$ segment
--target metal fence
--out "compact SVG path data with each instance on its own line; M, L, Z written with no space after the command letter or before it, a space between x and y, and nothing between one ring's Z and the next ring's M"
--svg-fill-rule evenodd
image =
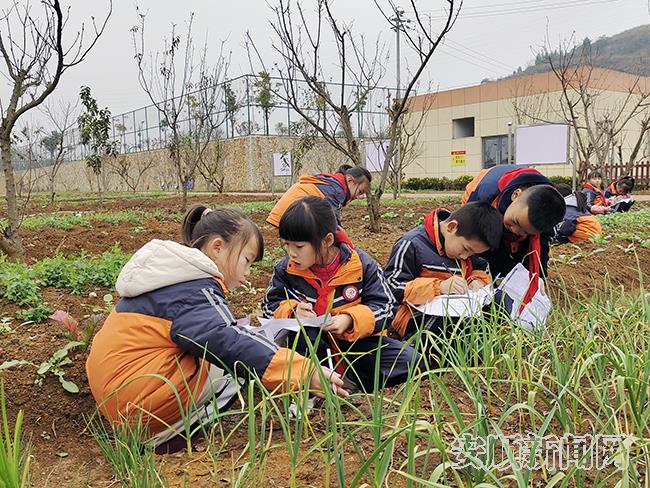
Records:
M300 135L304 118L289 105L275 95L273 106L269 109L268 125L265 120L264 109L257 101L258 90L256 86L257 76L248 74L226 81L219 87L224 94L226 85L236 98L236 110L227 110L226 96L222 97L211 116L219 126L214 138L223 139L254 135ZM166 148L170 144L171 131L159 110L152 104L112 117L111 138L118 143L119 152L123 154ZM353 132L356 137L377 137L386 131L388 123L387 109L392 98L396 96L396 90L386 87L374 87L368 94L360 108L352 114ZM341 130L331 109L315 100L305 82L296 82L295 86L300 100L304 100L300 110L317 120L333 134ZM67 147L66 160L84 160L89 149L79 142L79 131L75 128L64 135ZM344 90L344 98L350 104L364 88L354 85L347 85L342 89L341 84L323 82L336 101L341 100L341 91ZM186 102L178 121L181 134L191 135L193 120L191 108ZM271 76L270 81L276 90L282 90L287 79Z

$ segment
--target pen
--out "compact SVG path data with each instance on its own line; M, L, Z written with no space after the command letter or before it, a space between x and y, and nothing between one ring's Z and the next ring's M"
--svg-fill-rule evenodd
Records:
M299 296L290 289L285 288L285 291L295 299L299 302L301 302L302 304L303 301Z
M331 351L332 350L328 347L326 350L327 353L328 367L332 373L335 371L334 369ZM332 383L332 390L335 395L337 392L336 385Z

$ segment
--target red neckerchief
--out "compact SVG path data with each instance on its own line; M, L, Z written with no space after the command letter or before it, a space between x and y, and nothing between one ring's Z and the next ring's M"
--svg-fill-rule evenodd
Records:
M519 310L522 311L526 304L530 303L533 297L539 289L539 279L541 279L540 268L541 270L541 243L540 234L529 236L529 254L528 258L529 262L529 268L530 284L528 290L524 296Z
M349 191L349 189L347 183L346 175L341 173L329 174L325 174L325 173L320 176L323 176L335 179L341 186L343 189L345 197L345 201L347 202L348 201L350 196Z
M608 186L608 190L610 190L611 191L613 195L617 196L621 195L618 191L616 187L617 180L615 180Z
M429 238L436 248L437 253L441 256L445 256L444 245L444 239L440 233L439 227L440 225L438 214L440 210L447 212L445 209L435 209L429 214L425 215L424 220L424 227ZM471 259L465 260L466 266L466 276L470 276L472 272L472 268Z
M603 191L599 188L596 187L592 184L588 182L585 182L583 188L593 191L598 195L594 201L594 205L606 205L606 200Z

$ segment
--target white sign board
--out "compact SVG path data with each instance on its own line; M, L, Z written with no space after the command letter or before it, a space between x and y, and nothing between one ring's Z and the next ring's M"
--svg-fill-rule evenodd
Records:
M292 176L292 171L291 152L281 152L279 153L273 153L273 176Z
M371 172L382 172L384 165L386 152L388 148L388 141L371 141L365 143L366 169Z
M569 126L565 124L542 124L538 125L523 126L515 128L515 163L521 165L554 164L568 164L568 144Z

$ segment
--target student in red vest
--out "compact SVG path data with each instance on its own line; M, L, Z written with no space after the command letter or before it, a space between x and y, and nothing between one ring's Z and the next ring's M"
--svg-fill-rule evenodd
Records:
M601 188L602 182L602 176L600 172L595 169L588 174L588 181L584 183L582 191L586 198L586 202L590 212L593 214L604 214L608 212L606 198Z
M277 228L283 215L291 204L302 197L315 196L326 200L334 211L338 226L341 227L341 210L353 200L361 196L369 190L372 176L368 170L362 167L353 167L349 165L342 165L335 174L320 174L300 177L299 181L290 187L282 196L271 211L266 221Z
M555 189L550 180L535 169L518 167L511 165L499 165L481 171L467 186L461 202L487 201L503 215L503 236L501 244L497 250L485 253L481 256L488 261L492 275L504 277L517 263L521 263L528 269L531 276L530 297L538 290L538 277L545 276L547 268L550 235L556 225L563 219L565 212L565 201L559 192Z

